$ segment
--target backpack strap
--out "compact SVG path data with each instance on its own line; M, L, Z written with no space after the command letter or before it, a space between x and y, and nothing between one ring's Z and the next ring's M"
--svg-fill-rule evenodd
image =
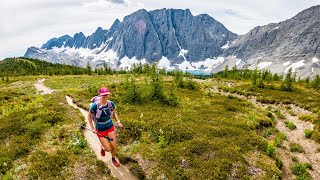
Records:
M111 101L108 100L107 103L108 103L108 107L110 112L110 116L112 116L114 111L114 109L112 105Z
M97 112L96 110L95 117L96 119L100 118L101 114L102 114L102 110L100 102L96 102L97 108Z

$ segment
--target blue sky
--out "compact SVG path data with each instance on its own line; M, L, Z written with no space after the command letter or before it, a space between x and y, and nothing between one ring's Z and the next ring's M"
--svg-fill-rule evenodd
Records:
M0 0L0 60L8 57L19 56L23 56L29 46L34 46L39 47L48 40L54 37L59 37L63 35L68 34L72 36L76 33L81 31L87 36L93 33L99 27L105 29L109 29L114 20L117 18L122 22L123 17L139 9L143 8L149 10L164 8L190 9L193 15L206 13L222 23L230 30L238 34L243 34L257 26L265 25L269 23L276 23L291 18L299 12L312 6L320 4L320 0L270 0L266 1L250 0L175 0L108 0L30 0L26 1L18 0Z

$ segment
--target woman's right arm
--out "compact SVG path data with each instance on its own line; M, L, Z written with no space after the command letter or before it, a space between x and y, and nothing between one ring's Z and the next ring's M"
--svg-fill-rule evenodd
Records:
M93 122L92 118L92 114L90 111L88 114L87 120L88 119L91 129L94 133L97 133L97 131L95 127L94 128L93 124L92 120Z

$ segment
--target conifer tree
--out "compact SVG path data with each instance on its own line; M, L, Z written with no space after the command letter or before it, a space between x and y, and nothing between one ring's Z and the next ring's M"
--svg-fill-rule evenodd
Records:
M253 71L251 79L252 81L252 85L256 85L257 84L257 80L258 76L257 68Z
M91 75L91 67L88 61L87 65L86 70L87 68L87 74L90 75Z

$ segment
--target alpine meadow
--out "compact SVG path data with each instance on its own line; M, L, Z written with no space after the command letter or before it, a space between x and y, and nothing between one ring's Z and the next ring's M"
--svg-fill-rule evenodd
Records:
M22 22L15 21L17 17L11 17L16 26L0 29L0 38L5 39L12 35L12 42L0 44L5 53L11 55L13 51L5 49L15 42L21 49L16 37L24 46L25 54L14 57L7 55L0 63L0 179L9 180L103 179L110 180L134 180L138 179L157 180L279 180L283 179L320 180L320 20L320 5L314 5L318 0L307 2L312 6L283 21L270 23L274 16L266 15L281 9L287 0L283 0L279 3L257 4L265 6L265 12L258 8L253 11L241 5L234 6L228 1L216 3L207 14L195 14L205 9L201 3L205 3L210 7L215 0L198 2L185 1L180 7L191 5L191 9L172 9L166 8L149 10L157 4L158 8L167 6L167 0L159 2L127 0L96 0L55 2L35 0L29 3L9 4L29 9ZM72 35L66 34L52 37L62 30L70 33L77 29L92 26L99 21L100 10L108 15L109 30L99 27L89 36L78 30ZM257 25L242 36L232 31L216 19L221 19L230 26L230 19L235 20L234 27L248 26L261 21L262 26ZM48 39L41 47L30 46L29 40L36 45L43 36ZM279 14L289 12L290 8L299 6L298 2L292 2ZM23 35L14 36L16 29L24 29ZM37 24L33 23L32 16L36 16ZM247 4L252 8L256 3L251 2ZM40 9L31 9L31 3ZM177 6L175 2L170 2L173 8ZM124 19L109 20L119 16ZM82 22L79 26L75 16ZM49 15L42 14L44 9Z
M1 176L5 179L44 179L95 178L114 179L107 165L96 157L84 136L80 126L85 123L85 119L78 110L68 105L64 96L70 96L79 107L88 110L91 97L97 95L97 89L102 86L108 87L112 93L111 100L117 103L117 110L123 124L127 129L117 128L118 145L118 158L123 166L127 167L138 179L155 179L159 178L180 179L276 179L291 177L312 179L319 176L316 162L319 157L320 128L319 113L320 101L318 93L319 83L318 77L312 81L296 81L292 77L281 78L264 71L250 71L226 70L211 77L196 78L180 71L172 72L157 69L155 65L137 65L130 71L111 71L102 68L91 72L87 69L79 69L73 73L83 72L87 74L80 75L63 75L71 67L62 64L59 72L52 76L47 70L35 75L37 68L48 69L56 64L46 63L42 68L40 60L18 58L20 59L6 59L0 63L0 67L9 67L13 61L17 61L15 68L26 73L23 77L8 73L1 78L1 144ZM43 77L45 86L55 91L49 95L38 92L34 85ZM302 137L298 139L290 139L289 132ZM282 129L278 127L280 123L286 124L288 128ZM310 123L310 128L302 129L306 123ZM289 128L296 125L297 129ZM310 144L310 138L314 143ZM315 152L310 151L311 147Z

